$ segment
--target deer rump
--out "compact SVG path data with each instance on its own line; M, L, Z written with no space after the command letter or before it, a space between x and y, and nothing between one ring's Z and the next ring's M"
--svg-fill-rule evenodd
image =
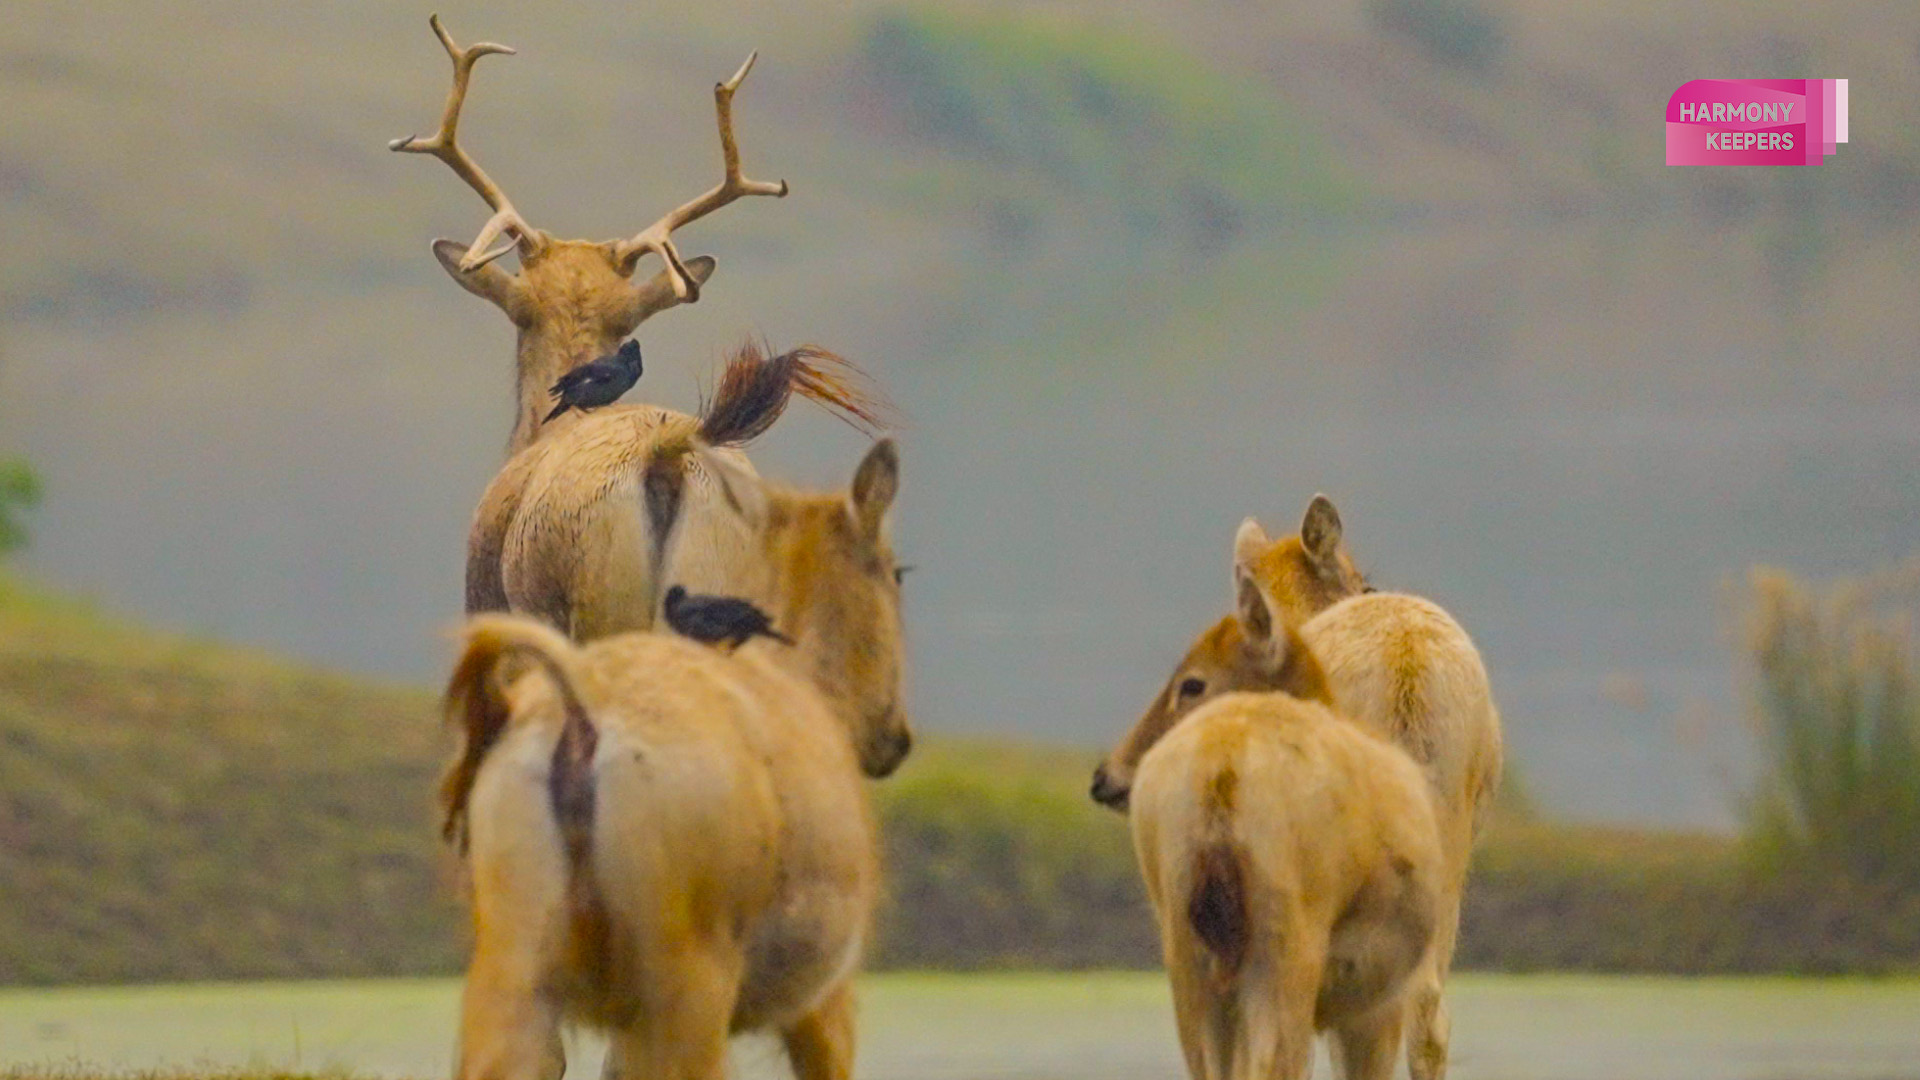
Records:
M769 582L749 532L695 449L711 448L751 473L753 468L740 448L772 427L796 392L871 434L888 408L858 367L831 352L807 345L776 356L749 344L730 357L716 391L697 417L646 404L603 408L536 441L509 460L483 495L469 536L466 613L510 611L540 618L582 643L615 633L652 628L668 577L695 591L715 591L761 599Z
M1197 1080L1304 1076L1314 1032L1328 1030L1382 1062L1398 1052L1398 1029L1364 1023L1397 1003L1434 937L1436 894L1443 868L1431 798L1419 768L1404 752L1323 706L1275 693L1228 693L1203 705L1145 754L1133 786L1130 814L1135 850L1160 927L1183 1046ZM1379 1070L1346 1074L1380 1080Z
M773 357L749 343L730 357L714 395L695 417L648 404L604 408L535 442L508 461L484 495L469 538L467 614L510 611L539 618L581 644L616 633L652 628L667 582L767 602L771 571L750 529L696 449L728 456L750 473L753 469L739 447L769 430L797 391L865 432L881 427L891 408L856 365L826 350L807 345ZM464 746L442 782L444 836L463 848L465 806L481 764L501 732L500 717L461 723Z

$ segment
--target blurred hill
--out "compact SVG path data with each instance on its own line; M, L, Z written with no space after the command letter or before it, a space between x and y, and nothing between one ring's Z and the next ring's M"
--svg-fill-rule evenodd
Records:
M707 88L756 46L764 57L738 102L749 172L791 181L793 196L730 206L682 239L721 261L702 302L649 322L647 398L687 407L722 350L747 333L826 343L873 366L910 412L902 532L912 562L917 713L930 728L1101 744L1134 716L1190 633L1223 606L1227 538L1248 512L1283 528L1316 489L1339 498L1360 554L1387 584L1430 593L1454 610L1486 648L1517 749L1544 805L1600 818L1720 824L1747 746L1738 728L1690 720L1731 711L1717 582L1756 558L1828 574L1920 547L1920 495L1907 480L1920 438L1920 264L1911 259L1920 204L1920 56L1906 5L1705 3L1545 5L1473 0L1108 5L1060 3L524 8L481 2L443 10L456 38L507 41L521 52L479 66L462 138L537 225L567 235L624 236L712 183L718 167ZM433 123L449 73L420 8L369 3L177 6L128 0L98 8L30 4L0 24L0 224L16 255L0 267L0 452L26 452L48 480L29 568L171 627L257 644L335 668L417 681L438 671L435 633L457 614L465 523L507 435L512 334L505 320L446 281L426 251L433 236L471 237L485 211L438 162L388 154L384 141ZM1659 113L1670 90L1691 77L1745 74L1851 78L1854 141L1817 170L1665 169ZM798 409L756 454L765 472L814 483L839 481L858 453L852 435Z
M439 733L427 695L329 676L244 650L150 632L79 604L0 577L0 895L0 983L100 982L353 972L390 974L445 969L452 959L450 931L459 921L450 888L437 877L429 804Z
M155 632L84 604L0 576L0 897L0 985L430 974L457 972L464 958L464 918L428 804L443 750L430 694L352 680L230 646ZM1462 940L1462 966L1496 970L1729 971L1914 971L1920 964L1920 894L1808 875L1780 884L1745 874L1727 837L1570 827L1534 819L1520 798L1509 798L1481 849ZM873 788L884 830L887 893L873 965L943 969L1153 967L1160 955L1123 820L1085 796L1093 754L1004 740L925 739L897 776Z

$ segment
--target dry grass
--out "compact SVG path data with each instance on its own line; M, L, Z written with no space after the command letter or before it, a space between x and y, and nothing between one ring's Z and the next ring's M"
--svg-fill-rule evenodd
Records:
M1767 771L1747 807L1749 851L1762 871L1774 876L1838 877L1856 884L1894 886L1920 894L1920 645L1912 625L1920 603L1920 560L1884 572L1823 587L1812 586L1783 571L1761 568L1751 573L1745 630L1753 662L1752 715Z

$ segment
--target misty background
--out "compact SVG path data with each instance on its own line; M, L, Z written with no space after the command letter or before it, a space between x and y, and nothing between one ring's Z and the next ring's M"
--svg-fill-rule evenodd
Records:
M520 51L477 67L461 140L536 226L564 236L628 236L719 177L710 88L756 46L763 57L735 102L748 175L789 180L789 198L738 202L683 232L681 248L720 260L702 299L641 326L648 373L632 396L690 409L728 349L748 335L834 347L873 371L908 414L899 520L918 724L1102 747L1130 725L1196 630L1227 608L1230 536L1246 514L1285 532L1316 490L1336 498L1355 553L1381 586L1429 594L1459 617L1486 654L1519 774L1549 811L1604 821L1726 824L1747 760L1728 583L1757 561L1825 577L1893 561L1920 548L1920 303L1920 17L1905 3L1794 5L1715 0L1685 7L1438 2L1095 4L1027 5L442 5L455 39L504 41ZM27 455L47 481L23 567L35 577L163 624L386 679L425 684L442 676L460 607L466 527L512 422L513 330L503 315L450 283L427 250L434 237L472 238L488 212L438 161L388 153L386 140L435 125L450 73L421 6L128 3L14 5L0 36L0 402L0 451ZM1662 163L1666 96L1691 77L1849 77L1854 141L1817 169L1667 169ZM753 452L761 472L796 483L843 483L861 438L799 404Z

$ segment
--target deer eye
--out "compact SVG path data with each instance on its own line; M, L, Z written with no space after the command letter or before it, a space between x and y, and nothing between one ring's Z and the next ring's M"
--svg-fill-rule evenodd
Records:
M1180 699L1189 699L1198 697L1206 691L1206 682L1198 677L1191 676L1182 680L1178 687L1177 694Z

